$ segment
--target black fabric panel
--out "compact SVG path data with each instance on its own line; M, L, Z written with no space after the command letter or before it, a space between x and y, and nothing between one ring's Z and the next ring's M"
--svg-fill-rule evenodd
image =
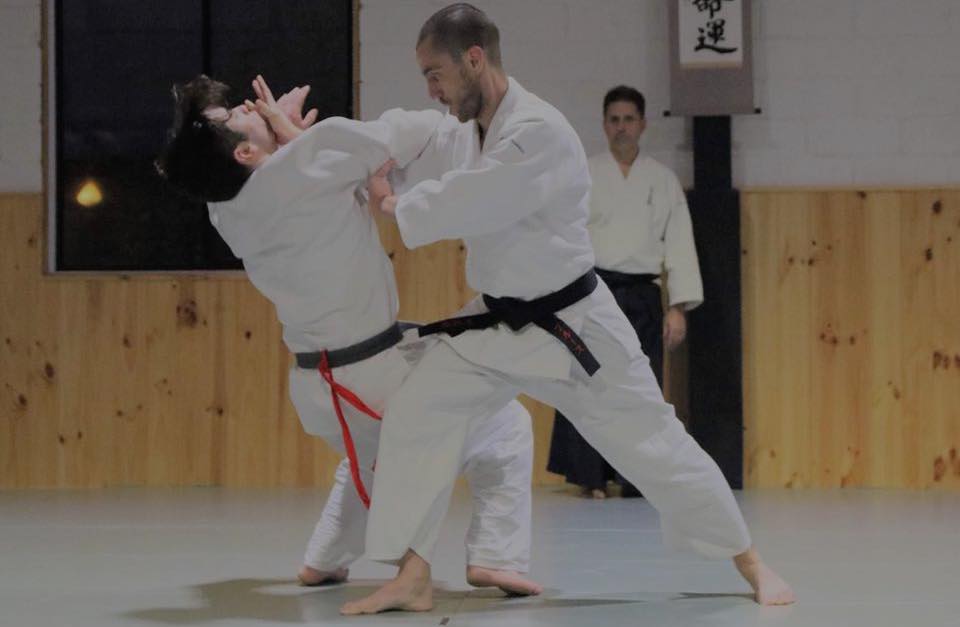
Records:
M688 198L704 289L704 303L688 314L688 334L690 433L717 462L732 487L742 488L743 430L741 299L740 270L740 206L738 190L689 191Z

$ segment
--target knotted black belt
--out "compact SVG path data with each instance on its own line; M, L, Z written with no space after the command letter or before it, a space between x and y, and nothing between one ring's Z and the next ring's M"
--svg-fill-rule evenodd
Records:
M401 323L397 322L384 331L363 341L340 349L324 351L295 354L298 367L305 369L315 369L319 367L324 352L326 352L327 363L330 368L346 366L372 357L396 345L401 341L403 336Z
M419 327L419 336L424 336L439 333L445 333L453 337L468 330L487 329L504 322L512 331L519 331L529 324L534 324L546 331L562 342L579 362L588 375L592 376L601 366L579 336L567 324L554 314L574 304L590 295L597 286L598 278L593 269L578 279L560 290L530 301L509 297L496 298L485 294L482 299L490 311L484 313L446 319Z
M599 276L610 288L629 287L648 284L652 284L660 277L656 274L644 274L626 273L598 268L595 270Z

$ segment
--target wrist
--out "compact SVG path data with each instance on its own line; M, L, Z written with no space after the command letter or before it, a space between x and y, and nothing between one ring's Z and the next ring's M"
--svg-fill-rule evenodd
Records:
M385 197L381 205L382 211L389 214L394 215L395 213L398 202L397 196L393 195Z

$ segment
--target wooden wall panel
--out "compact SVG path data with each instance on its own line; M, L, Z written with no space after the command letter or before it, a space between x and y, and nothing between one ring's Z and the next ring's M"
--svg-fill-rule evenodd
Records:
M37 195L0 195L0 488L203 485L252 486L328 486L339 457L318 439L305 436L287 396L288 356L273 309L242 275L178 276L42 276L42 199ZM400 282L403 318L425 320L452 314L472 296L462 273L464 250L454 241L411 252L404 249L393 225L382 225L383 239L405 280ZM553 412L531 401L525 401L533 413L537 443L537 483L558 483L560 478L546 472L544 443L549 441Z
M960 487L960 222L960 192L951 190L793 191L752 191L743 195L743 235L745 446L745 483L751 487Z
M241 275L154 277L84 276L41 276L42 225L40 196L0 196L0 488L163 485L304 486L328 484L338 458L318 440L304 436L285 394L288 360L273 309Z
M240 275L119 277L41 276L42 202L38 195L0 196L0 488L142 485L326 486L338 459L324 444L304 435L286 396L287 356L272 307ZM743 194L743 286L745 441L745 482L748 487L960 487L960 192L953 190L792 191L758 190ZM472 296L462 274L463 251L456 241L407 252L391 225L382 225L383 240L398 268L403 318L428 320L451 314ZM560 484L561 479L544 471L553 411L525 400L534 417L536 484Z

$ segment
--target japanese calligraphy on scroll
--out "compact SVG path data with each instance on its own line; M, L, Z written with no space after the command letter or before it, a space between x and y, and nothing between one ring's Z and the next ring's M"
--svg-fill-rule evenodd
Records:
M670 113L678 115L734 115L754 112L752 29L753 5L752 0L671 0L669 4L670 72Z
M743 63L743 8L741 0L680 0L679 7L678 41L681 67L740 67Z

